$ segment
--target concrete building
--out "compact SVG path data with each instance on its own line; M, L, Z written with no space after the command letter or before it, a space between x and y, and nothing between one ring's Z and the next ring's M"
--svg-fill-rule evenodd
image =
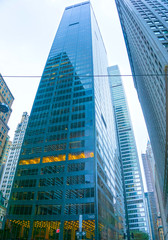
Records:
M12 143L12 141L10 141L10 137L8 135L6 139L6 140L2 154L2 164L6 164L6 163L9 153Z
M12 144L12 142L10 140L9 136L7 136L5 144L3 150L2 154L2 158L0 159L2 159L1 163L0 172L0 183L2 178L2 177L6 162L9 154L10 148Z
M168 158L167 154L168 150L168 113L166 116L166 111L168 103L168 93L166 93L167 89L168 80L166 80L168 66L168 4L167 0L115 0L117 6L126 46L132 71L134 82L142 108L148 131L156 163L157 174L156 181L157 191L163 224L165 238L168 239L168 196L167 192L168 186Z
M2 192L4 197L8 200L9 200L11 190L15 173L16 172L16 168L18 161L22 145L26 129L28 123L29 115L28 116L27 112L24 112L22 116L21 121L18 125L16 129L13 141L9 153L5 166L1 180L0 185L0 189Z
M4 103L9 106L9 111L6 113L4 113L0 111L0 167L1 169L2 159L2 154L3 150L6 140L9 128L7 124L12 111L11 107L13 102L14 98L8 87L3 78L1 74L0 75L0 103Z

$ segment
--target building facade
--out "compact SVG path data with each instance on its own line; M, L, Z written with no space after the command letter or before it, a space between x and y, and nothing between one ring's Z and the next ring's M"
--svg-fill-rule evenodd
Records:
M165 239L164 236L163 228L162 223L161 216L158 216L157 222L158 230L159 240L164 240Z
M3 224L3 220L6 214L7 206L6 208L5 198L4 198L2 193L0 190L0 231L2 228ZM1 240L1 236L0 238Z
M145 207L144 200L144 193L142 180L139 162L135 140L132 126L128 108L125 94L124 89L120 75L120 72L118 66L113 66L108 68L110 86L112 99L116 121L116 125L119 142L119 146L120 150L122 165L123 176L125 197L125 201L126 221L128 229L127 230L127 235L129 235L129 232L137 231L148 232L148 227ZM116 77L111 75L117 75Z
M17 165L21 149L25 133L28 122L29 116L27 112L24 112L21 119L21 122L19 123L15 132L14 138L11 146L10 149L9 153L5 166L2 176L0 184L0 189L2 192L5 199L9 200L11 190Z
M12 144L11 140L10 142L10 138L11 137L7 136L4 147L2 153L1 163L0 172L0 183L2 178L2 177L6 162L9 154L10 148Z
M8 125L8 121L12 111L11 107L13 102L14 98L8 87L1 74L0 75L0 103L4 103L9 106L9 111L6 113L4 113L0 111L0 167L1 169L2 159L2 155L6 140L9 129Z
M150 229L150 233L152 237L153 240L158 239L159 239L158 233L157 222L158 215L157 210L155 198L154 192L145 192L145 196L146 204L148 212L148 218Z
M157 177L157 190L162 219L163 220L164 232L167 240L168 238L167 228L168 224L168 196L167 192L168 184L168 176L167 169L168 169L167 144L166 146L168 135L167 133L168 129L168 116L166 116L167 103L166 96L168 96L166 92L168 88L166 87L167 83L166 76L167 78L168 50L168 4L166 0L116 0L116 3L124 36L133 76L134 82L142 108L148 131L155 159L156 163Z
M149 208L150 218L152 230L153 239L159 239L159 233L161 232L162 224L162 222L159 226L159 230L157 225L158 219L159 217L159 222L161 222L159 205L155 187L155 162L154 158L153 153L150 142L148 141L147 145L146 152L145 154L142 154L142 160L145 174L147 190L147 195Z
M6 140L2 154L2 164L6 164L7 159L9 154L10 148L12 144L12 141L10 141L10 138L11 137L7 136Z
M82 230L85 235L85 239L106 240L123 238L124 218L123 193L121 178L121 171L115 131L108 79L104 77L95 77L99 75L107 75L107 59L104 45L90 1L66 7L45 66L32 109L21 152L8 207L8 212L3 239L9 238L10 234L15 238L19 237L29 239L44 239L75 240L79 231L79 215L82 215Z

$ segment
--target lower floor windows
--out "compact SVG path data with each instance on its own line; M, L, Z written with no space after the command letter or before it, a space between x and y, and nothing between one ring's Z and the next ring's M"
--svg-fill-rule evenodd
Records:
M38 215L60 215L61 213L61 205L37 205L35 210L35 214Z
M67 215L72 215L87 214L93 214L94 212L94 203L84 203L82 204L69 204L65 205L65 207L64 214Z
M9 215L31 215L32 210L32 206L28 205L11 205L9 209Z

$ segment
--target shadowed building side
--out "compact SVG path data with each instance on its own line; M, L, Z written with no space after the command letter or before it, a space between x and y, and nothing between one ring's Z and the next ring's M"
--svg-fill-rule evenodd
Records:
M140 101L147 127L156 163L157 176L156 177L156 183L157 191L163 224L165 238L168 239L168 175L167 168L168 164L166 138L168 130L166 123L166 119L168 115L168 111L166 114L166 109L168 109L168 103L166 103L166 87L167 83L165 74L166 72L168 61L168 4L166 0L140 0L136 1L132 0L115 0L120 19L126 46L132 71L134 83Z

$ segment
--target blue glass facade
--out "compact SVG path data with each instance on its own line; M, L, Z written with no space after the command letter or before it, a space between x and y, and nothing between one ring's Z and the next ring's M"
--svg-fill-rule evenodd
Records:
M111 93L114 110L116 121L116 126L118 135L120 152L121 156L123 176L125 195L125 199L126 217L127 227L129 227L129 231L144 231L148 232L148 228L145 208L144 203L144 194L142 180L137 151L136 145L131 122L125 94L122 82L121 77L119 77L120 73L118 66L113 66L108 68ZM116 77L110 75L117 75Z
M54 40L37 92L31 113L20 157L9 203L8 214L6 222L4 240L11 234L15 237L24 237L28 239L73 239L77 239L76 233L79 229L79 215L83 215L83 229L86 233L85 239L122 239L123 235L124 214L120 165L117 149L113 117L108 79L93 77L99 74L107 74L107 58L103 42L90 2L85 2L66 8Z

